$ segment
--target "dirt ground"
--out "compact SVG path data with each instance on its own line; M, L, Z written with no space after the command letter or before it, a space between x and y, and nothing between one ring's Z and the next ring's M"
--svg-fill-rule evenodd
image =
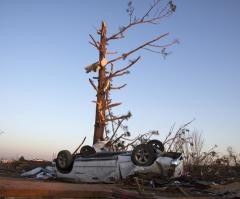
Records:
M114 187L114 185L108 185L104 184L100 185L92 184L83 184L63 183L54 181L50 182L47 182L30 179L8 178L0 177L0 196L9 197L22 197L31 198L42 197L46 198L47 197L61 198L68 197L66 198L73 197L73 198L78 197L88 198L95 197L108 197L112 195L111 191Z
M69 183L57 181L42 181L31 179L10 178L4 177L0 177L0 198L7 198L11 199L16 198L172 198L170 199L179 198L177 199L186 198L202 199L209 198L240 198L240 182L234 182L229 184L223 185L213 185L204 191L215 193L228 193L224 195L212 195L200 194L196 195L191 194L187 188L183 188L179 186L174 187L156 188L152 188L144 187L140 193L137 187L132 186L128 186L121 184L83 184Z
M131 191L122 189L119 185L109 184L79 184L58 182L54 181L48 182L33 180L0 177L0 197L11 198L55 198L164 198L155 194L147 193L139 193L136 191ZM180 196L179 194L178 198L185 198ZM202 198L209 198L207 197L199 197ZM170 198L175 198L174 196Z

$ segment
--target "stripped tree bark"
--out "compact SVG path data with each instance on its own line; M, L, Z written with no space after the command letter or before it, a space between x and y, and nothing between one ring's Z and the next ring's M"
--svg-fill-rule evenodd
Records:
M146 50L152 52L159 53L164 56L168 55L164 49L178 42L175 40L163 45L156 43L170 34L168 33L161 34L152 39L142 43L131 50L119 55L116 51L111 52L107 50L106 46L112 41L124 38L126 31L136 26L146 24L159 24L163 18L170 16L175 11L176 7L172 1L167 1L164 7L160 4L161 0L154 0L152 4L141 17L134 16L134 8L131 1L128 4L127 12L129 16L129 23L125 26L118 28L120 30L108 37L107 36L107 26L106 22L102 21L101 28L97 32L100 36L100 41L98 41L91 35L89 35L91 40L89 43L96 48L99 53L99 60L92 64L88 65L85 69L87 73L92 72L98 72L98 76L88 80L96 92L97 93L95 121L93 144L100 140L101 141L106 139L111 140L117 135L117 132L122 125L123 121L128 119L132 116L130 112L124 115L116 116L112 113L112 108L121 105L121 102L113 103L110 94L110 90L119 90L125 87L128 84L119 85L117 86L113 85L113 78L120 77L129 73L129 69L140 60L140 55L135 59L129 61L130 63L120 69L116 70L115 65L118 61L123 60L134 54L140 50ZM112 136L109 137L107 127L107 126L111 122L112 130ZM116 56L108 61L107 60L107 55ZM123 133L117 136L121 138L128 134ZM97 86L93 79L97 79Z
M96 107L95 123L94 136L93 143L95 143L99 140L103 140L104 131L105 127L106 117L105 118L106 106L106 91L104 91L104 89L106 82L106 64L104 60L106 60L106 33L107 29L106 24L103 20L101 30L101 36L99 50L99 62L100 68L98 78L97 100Z

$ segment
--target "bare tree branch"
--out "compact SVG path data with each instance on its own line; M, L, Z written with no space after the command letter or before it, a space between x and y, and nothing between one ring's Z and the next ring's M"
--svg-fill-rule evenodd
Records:
M107 105L107 108L111 109L113 107L121 105L123 103L115 103Z
M124 71L122 72L114 75L110 75L112 76L108 78L116 77L121 76L122 76L126 74L127 74L131 73L128 71Z
M141 19L142 23L146 17L150 15L149 14L153 9L154 8L160 3L160 0L158 0L151 6L150 7L145 14Z
M125 71L135 64L138 60L139 62L140 57L140 55L138 58L133 61L131 61L131 63L127 66L119 70L116 71L111 75L114 76L124 71Z
M121 85L123 86L115 87L110 87L110 89L121 89L125 87L126 86L128 85L126 84Z
M92 81L89 77L89 81L94 89L97 91L98 91L97 87L96 86L93 81L93 79Z
M152 52L162 54L162 52L160 51L156 51L145 47L142 49Z
M118 52L117 51L113 52L107 51L106 54L117 54Z
M88 42L94 47L98 49L98 48L95 44L90 41Z
M148 46L159 48L166 48L178 43L180 42L176 39L177 40L174 40L170 43L165 45L161 45L149 44Z
M137 25L147 23L154 24L158 24L162 18L166 17L170 15L174 12L175 12L176 6L171 2L173 1L169 1L163 9L158 10L158 13L156 17L153 17L147 20L146 18L151 14L153 10L159 6L160 2L160 0L157 0L145 13L140 19L135 18L133 22L132 19L132 14L134 13L129 14L130 16L130 21L128 25L126 26L121 27L118 32L114 34L107 38L107 41L114 39L119 39L124 38L123 33L124 33L130 28Z
M108 60L108 64L112 63L121 59L124 59L130 55L146 46L153 43L166 36L170 34L169 33L165 33L165 34L159 36L154 39L147 42L128 52L123 54L121 54L123 55L116 58L109 61Z
M109 119L108 117L107 121L111 121L118 120L126 119L126 120L130 118L131 117L131 113L129 112L128 114L117 117L118 116L113 116L112 119Z
M180 127L173 138L171 139L172 141L169 146L167 150L168 152L171 147L174 141L182 130L187 126L192 123L195 119L195 118L189 122L185 124L181 127Z
M82 146L86 139L86 137L84 137L83 141L81 143L73 153L73 155L75 155L81 146Z
M114 132L113 130L113 133L110 139L110 141L113 140L113 139L117 132L122 123L125 119L124 118L122 119L118 122L118 126L116 128Z
M111 108L106 109L108 110L108 112L110 119L112 119L112 115L110 109ZM114 132L115 131L114 124L115 123L111 122L112 128L112 132Z
M91 39L92 39L93 43L92 42L88 42L97 48L99 51L99 47L98 43L90 33L89 35Z
M174 123L171 127L168 134L163 142L163 144L167 142L168 138L172 135L173 131L174 128L176 123Z

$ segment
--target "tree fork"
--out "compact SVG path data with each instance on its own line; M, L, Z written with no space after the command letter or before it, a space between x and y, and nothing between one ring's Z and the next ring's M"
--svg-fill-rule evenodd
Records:
M95 122L94 131L94 135L93 144L94 144L99 140L103 140L104 131L106 123L106 118L105 114L106 110L106 91L104 91L105 82L106 78L106 69L103 60L106 59L106 40L107 42L106 33L107 29L106 24L103 20L101 27L101 32L100 30L101 36L100 40L99 53L99 63L100 67L99 72L97 97L96 110Z

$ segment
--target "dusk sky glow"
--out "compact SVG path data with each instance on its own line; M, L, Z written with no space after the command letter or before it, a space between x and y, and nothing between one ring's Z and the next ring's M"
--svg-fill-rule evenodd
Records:
M18 158L21 154L28 158L36 158L52 159L52 155L63 149L73 151L81 142L83 138L87 137L86 144L92 144L95 110L95 106L92 102L95 98L95 93L88 81L94 74L86 74L84 67L98 60L98 52L88 43L90 34L98 38L94 27L99 28L102 20L106 21L109 35L117 31L119 26L128 24L128 16L126 11L128 0L80 0L0 0L0 126L0 158ZM107 48L111 51L118 51L122 53L137 46L142 43L164 33L171 33L168 37L158 43L164 44L178 38L180 43L169 48L171 54L165 59L160 55L141 50L130 58L135 58L141 54L141 61L132 68L130 74L118 80L128 86L120 91L113 91L113 97L116 102L123 102L123 106L114 112L124 113L130 110L134 116L128 121L129 130L133 135L155 129L160 131L160 140L165 137L173 123L178 127L195 118L196 119L189 128L203 133L206 150L217 143L219 152L224 152L228 146L232 146L235 151L240 152L240 44L239 38L240 32L240 0L203 0L199 1L181 0L174 0L177 7L176 13L165 19L158 25L145 25L137 27L129 31L124 39L112 42ZM135 1L132 2L139 17L148 7L150 1ZM119 62L123 66L128 62ZM109 59L115 57L109 54Z

